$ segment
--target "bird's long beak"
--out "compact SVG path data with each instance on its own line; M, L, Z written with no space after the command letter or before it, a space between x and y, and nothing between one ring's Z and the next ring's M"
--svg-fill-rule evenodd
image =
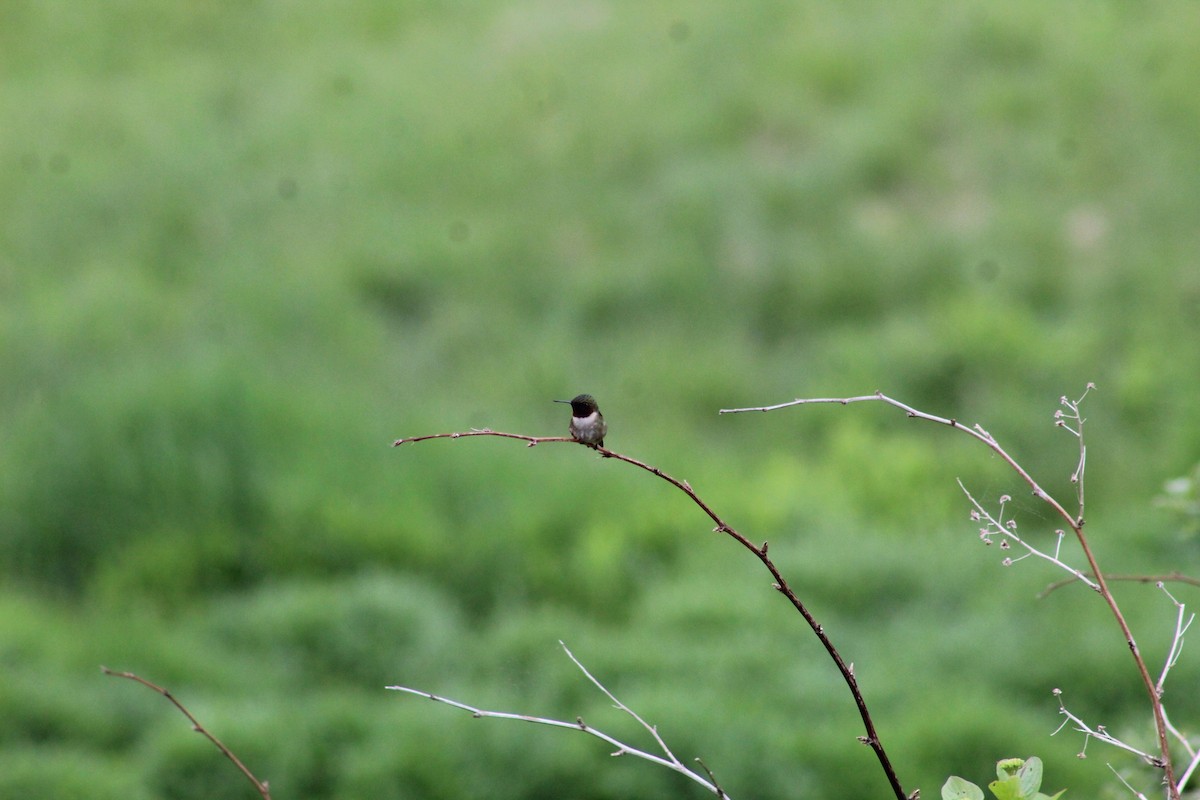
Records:
M552 402L561 403L570 404L571 401L565 400L555 400Z

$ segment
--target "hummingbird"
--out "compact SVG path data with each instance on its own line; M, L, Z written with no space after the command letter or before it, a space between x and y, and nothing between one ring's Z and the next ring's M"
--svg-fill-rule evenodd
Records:
M571 404L572 416L569 428L570 435L577 441L592 447L603 447L607 426L596 401L590 394L581 394L570 400L555 400L554 402Z

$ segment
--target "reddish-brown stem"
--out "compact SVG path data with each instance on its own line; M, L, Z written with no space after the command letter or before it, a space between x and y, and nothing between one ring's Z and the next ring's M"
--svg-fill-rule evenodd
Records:
M516 439L528 442L527 446L532 447L541 443L552 442L564 442L579 443L571 437L538 437L521 434L499 432L484 428L486 429L476 429L466 432L456 432L444 433L398 439L393 442L393 447L399 446L403 444L429 440L447 438L454 439L477 436L491 436Z
M726 534L754 555L770 573L774 579L773 588L782 594L804 618L834 662L851 692L866 732L860 740L873 750L898 800L906 800L903 788L880 740L851 666L846 663L820 624L794 592L768 554L768 546L765 541L760 547L726 523L687 483L641 461L605 448L587 445L605 457L624 462L646 471L671 484L687 495L715 524L714 531ZM446 433L397 439L392 446L425 440L443 438L461 438L467 436L497 436L527 441L530 447L543 442L575 442L572 438L556 437L535 437L519 434L497 432L485 429L462 433Z
M202 725L191 713L169 690L130 672L115 671L101 665L102 672L106 675L128 679L147 687L167 698L191 723L194 731L204 736L217 747L219 751L233 763L252 784L264 800L271 800L267 782L259 780L232 751Z
M1119 627L1132 656L1149 698L1154 718L1160 754L1158 766L1162 768L1170 800L1179 800L1180 793L1174 777L1174 770L1169 747L1168 730L1161 702L1156 686L1137 645L1131 630L1110 590L1083 530L1085 522L1082 516L1074 517L1054 498L1045 491L1020 464L1001 447L991 434L978 425L967 427L953 418L945 418L919 411L880 392L874 394L844 398L825 398L799 399L771 406L751 408L723 409L718 413L763 412L807 404L832 404L847 405L854 402L879 401L903 410L910 417L941 424L963 432L982 442L1006 462L1032 490L1033 495L1044 501L1063 519L1073 532L1088 563L1103 598ZM1082 492L1079 499L1082 506Z
M1107 581L1112 582L1165 583L1182 583L1194 586L1200 586L1200 579L1176 571L1170 573L1158 575L1124 574L1109 574L1105 576ZM1059 589L1077 582L1077 578L1072 577L1053 582L1038 594L1038 599L1043 599L1051 593Z

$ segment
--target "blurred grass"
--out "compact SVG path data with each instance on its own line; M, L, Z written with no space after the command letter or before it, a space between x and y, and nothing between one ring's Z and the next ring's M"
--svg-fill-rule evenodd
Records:
M1017 491L1001 463L970 443L872 404L719 418L716 409L879 390L931 412L985 424L1058 496L1069 497L1073 440L1051 427L1058 396L1100 385L1089 401L1089 531L1113 570L1195 570L1193 547L1149 501L1165 479L1188 472L1200 454L1200 270L1196 16L1186 4L762 4L750 13L718 4L350 3L320 14L275 2L201 4L10 2L0 12L0 411L0 658L11 678L0 699L4 751L0 795L75 797L84 764L98 796L243 797L248 786L157 697L99 678L100 662L168 684L283 797L625 797L693 792L647 765L609 762L591 742L468 718L381 692L383 683L408 683L493 708L564 716L603 714L606 707L556 651L559 638L669 736L680 756L702 755L732 794L874 796L885 790L832 668L748 562L677 492L579 451L477 439L387 448L395 436L480 427L556 435L567 422L549 399L592 391L611 422L610 445L686 478L738 529L763 540L856 666L903 781L931 793L951 772L984 781L997 758L1035 753L1047 760L1047 783L1094 797L1114 788L1103 757L1077 762L1048 691L1061 685L1073 710L1147 741L1146 714L1123 644L1092 598L1072 588L1031 600L1056 575L1028 562L1007 571L976 541L955 476L986 500ZM1152 588L1119 587L1150 658L1162 658L1172 614ZM1027 533L1055 523L1019 496ZM1168 694L1176 723L1200 711L1187 694ZM1196 679L1186 654L1173 685Z

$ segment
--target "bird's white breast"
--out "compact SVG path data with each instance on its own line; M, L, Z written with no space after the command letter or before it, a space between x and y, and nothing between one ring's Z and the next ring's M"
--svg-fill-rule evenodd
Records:
M577 426L583 428L590 428L594 426L598 420L599 414L598 412L592 412L588 417L576 418L574 420Z

